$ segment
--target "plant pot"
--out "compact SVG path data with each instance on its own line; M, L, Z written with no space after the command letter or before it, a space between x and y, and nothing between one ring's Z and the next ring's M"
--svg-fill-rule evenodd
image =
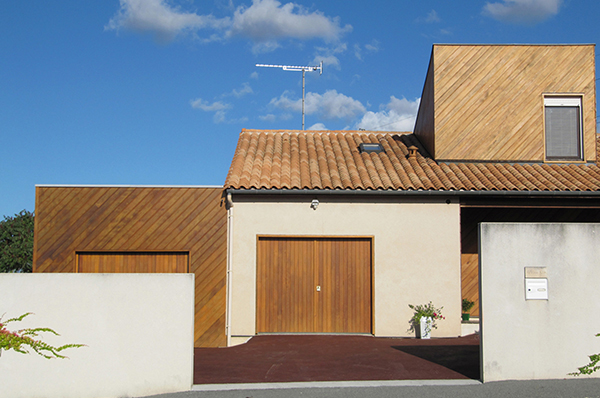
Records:
M462 320L465 321L469 321L470 319L470 314L468 313L463 313L462 316Z
M420 339L430 339L431 332L432 328L431 324L432 326L433 321L431 317L422 317L419 324L415 325L416 337Z

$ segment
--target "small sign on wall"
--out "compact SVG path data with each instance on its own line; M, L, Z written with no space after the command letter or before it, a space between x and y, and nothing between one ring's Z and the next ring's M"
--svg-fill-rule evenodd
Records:
M548 284L547 271L546 267L525 267L525 296L526 300L549 300L548 289Z

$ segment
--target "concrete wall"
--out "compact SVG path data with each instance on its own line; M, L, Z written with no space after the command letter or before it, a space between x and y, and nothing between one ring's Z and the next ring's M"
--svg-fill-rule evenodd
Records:
M461 288L460 271L460 210L458 202L448 204L443 200L427 203L400 203L378 199L377 204L365 202L335 201L326 197L319 197L320 203L316 210L311 209L310 204L313 196L283 202L280 197L278 202L265 200L253 202L241 202L234 195L230 243L232 247L232 286L230 307L232 344L244 341L243 336L255 335L256 303L256 258L257 236L268 235L299 236L374 236L374 297L373 301L374 331L375 336L413 336L407 331L412 313L407 304L425 304L431 300L435 305L444 307L443 313L448 319L439 322L439 329L433 331L433 337L460 335Z
M29 312L35 313L22 321L8 324L9 330L33 327L49 327L60 333L59 337L47 334L42 334L42 340L55 346L71 343L82 343L88 346L64 351L68 359L46 359L34 354L26 355L4 350L0 358L0 397L55 397L66 398L142 396L170 392L189 390L192 384L193 368L194 274L0 274L0 312L5 320Z
M532 224L482 223L480 229L480 254L482 321L482 349L483 381L517 379L542 379L569 378L567 374L588 363L588 355L600 352L600 338L594 337L600 330L600 304L597 293L600 280L600 224ZM546 267L548 282L548 300L525 300L525 267Z

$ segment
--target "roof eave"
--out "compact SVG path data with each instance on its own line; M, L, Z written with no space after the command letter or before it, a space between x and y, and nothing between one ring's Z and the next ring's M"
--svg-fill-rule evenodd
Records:
M358 190L348 189L344 190L338 189L263 189L249 189L227 188L225 192L233 194L256 195L368 195L379 196L383 195L400 196L473 196L505 197L507 196L528 197L583 197L587 196L600 197L600 191L526 191L504 190L424 190Z

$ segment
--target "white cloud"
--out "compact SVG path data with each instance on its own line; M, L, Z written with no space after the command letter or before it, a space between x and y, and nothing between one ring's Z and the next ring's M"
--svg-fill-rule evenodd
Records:
M218 110L213 117L213 122L217 124L220 123L222 123L226 121L225 115L225 111L223 110Z
M258 72L254 71L256 72L253 72L251 73L250 78L254 79L258 79L259 75Z
M290 91L286 90L281 95L279 98L272 98L268 105L274 106L281 109L288 110L297 111L301 110L301 99L293 100L289 98L289 95L292 94Z
M209 112L214 111L223 111L232 108L230 104L219 101L216 101L211 104L204 100L200 98L190 101L190 105L194 108Z
M379 41L375 40L373 40L370 44L366 44L365 47L366 50L370 52L378 52L380 44Z
M120 0L120 8L116 15L111 18L105 28L105 30L118 30L124 28L139 32L153 34L158 41L164 42L172 40L179 34L190 31L196 31L204 28L221 29L230 25L230 18L217 19L211 15L199 15L195 13L185 12L181 11L178 7L170 7L165 0Z
M237 98L239 98L247 94L249 94L253 93L253 91L249 84L249 83L246 82L242 84L242 88L238 90L236 89L233 90L231 94Z
M312 65L319 65L322 60L324 66L327 66L332 67L335 69L340 70L340 62L338 58L336 56L332 55L317 55L313 60L311 64Z
M347 49L347 43L340 43L332 47L316 47L317 52L312 62L312 65L318 65L322 61L324 66L328 66L340 70L340 62L336 55L344 53Z
M540 22L557 14L561 5L562 0L502 0L502 2L488 3L484 6L482 13L495 19L504 22L519 24L534 24Z
M258 42L253 44L252 48L252 52L255 54L260 54L265 53L272 52L281 47L281 46L277 41L273 40L268 40L270 41Z
M414 115L415 117L419 107L420 99L416 99L415 101L410 101L405 98L399 99L394 96L390 96L390 102L386 106L386 108L399 114L404 115Z
M318 114L327 119L351 119L367 110L359 101L340 93L335 90L328 90L323 95L310 92L305 95L305 114ZM290 92L286 91L278 98L273 98L269 104L278 108L297 112L301 112L302 106L302 99L291 99L289 96Z
M225 123L229 124L242 123L246 122L249 119L246 117L244 117L236 119L227 119L225 110L219 110L214 114L213 118L213 122L216 124Z
M273 114L266 114L268 115L260 116L259 115L259 119L265 121L272 122L276 120L276 116Z
M441 20L435 10L431 10L433 11L429 12L425 20L425 22L430 23L440 22Z
M369 44L364 45L364 49L368 53L374 53L379 51L379 42L376 40L374 40ZM363 60L363 49L360 44L355 44L354 47L354 54L357 59L362 60Z
M234 11L231 29L227 32L227 36L245 36L256 42L266 42L284 38L306 39L319 38L329 41L339 40L344 34L353 28L349 25L341 26L338 18L331 18L318 11L310 12L302 6L294 3L289 3L282 5L278 0L253 0L251 7L241 6Z
M213 116L213 122L217 124L222 123L226 123L230 124L247 122L248 118L244 117L236 119L227 119L226 111L232 108L232 105L221 101L217 101L210 103L200 98L190 101L190 105L195 109L199 109L208 112L215 112Z
M387 131L413 131L414 126L419 105L420 99L410 101L404 98L399 99L392 95L388 104L382 106L380 112L375 112L369 111L364 114L361 120L357 123L356 128L361 128L366 130Z
M427 15L426 17L418 17L415 21L415 22L420 23L436 23L441 22L441 19L438 14L433 8Z
M254 42L252 52L257 53L271 52L280 47L278 40L285 39L296 39L300 40L321 39L327 42L335 42L352 29L350 25L341 26L339 17L330 17L317 10L311 12L302 6L291 2L283 4L276 0L253 0L251 6L229 7L233 12L232 17L217 18L210 14L204 15L183 10L180 6L173 6L169 0L120 0L120 7L104 29L118 31L123 29L152 34L159 42L168 42L180 35L187 33L195 34L202 29L213 30L199 40L204 43L222 40L228 37L240 36L248 38Z
M362 61L362 49L360 45L358 44L354 44L354 54L356 58Z
M316 123L308 128L307 130L327 130L327 127L322 123Z
M240 117L242 118L232 119L226 120L225 122L230 124L239 123L244 123L248 121L248 118L246 117Z
M315 93L309 93L311 96L306 97L308 103L314 107L318 107L318 111L327 119L340 118L338 119L345 118L347 119L352 118L365 111L366 109L361 102L338 92L335 90L327 90L323 96Z

